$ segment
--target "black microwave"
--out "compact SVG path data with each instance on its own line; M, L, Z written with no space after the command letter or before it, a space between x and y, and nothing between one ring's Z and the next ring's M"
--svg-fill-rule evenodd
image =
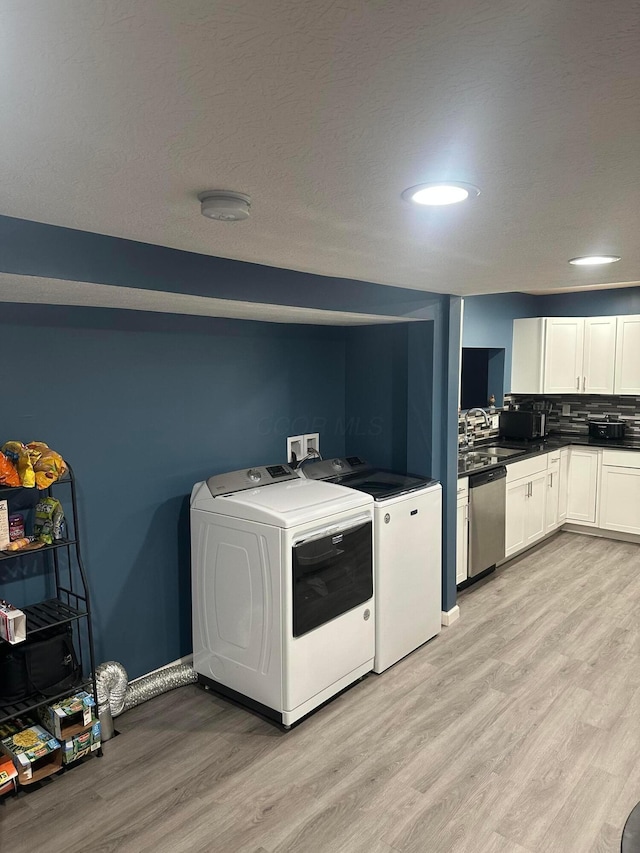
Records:
M530 440L542 438L546 435L546 413L538 411L516 410L505 410L500 413L499 424L500 436L505 438Z

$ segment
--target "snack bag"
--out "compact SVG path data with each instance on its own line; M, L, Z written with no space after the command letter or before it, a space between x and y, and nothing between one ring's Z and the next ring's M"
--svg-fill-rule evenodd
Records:
M68 471L67 466L60 454L49 448L45 448L40 454L38 459L34 462L35 480L38 489L46 489L54 482L64 475ZM26 446L30 448L31 444Z
M0 485L15 487L21 485L20 477L17 470L8 458L0 451Z
M33 488L35 485L35 474L28 450L21 442L15 441L7 441L1 449L4 454L17 468L22 487Z
M34 533L38 540L47 544L53 544L53 542L62 538L62 526L64 518L62 507L59 501L49 497L39 501L35 508Z

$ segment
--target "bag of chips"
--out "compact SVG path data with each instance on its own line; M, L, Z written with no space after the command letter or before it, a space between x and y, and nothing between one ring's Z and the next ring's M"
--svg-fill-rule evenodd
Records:
M35 508L34 529L34 534L38 540L47 544L53 544L53 542L63 538L63 531L64 513L60 502L54 498L48 497L39 501Z
M33 488L36 482L35 478L35 474L28 450L20 441L7 441L1 449L4 454L16 467L20 478L20 482L23 487L29 488Z
M30 442L27 446L34 468L36 485L38 489L46 489L54 482L63 476L67 472L68 468L60 454L50 448L45 444L41 442Z
M21 485L20 477L16 468L6 456L0 451L0 485L15 487Z

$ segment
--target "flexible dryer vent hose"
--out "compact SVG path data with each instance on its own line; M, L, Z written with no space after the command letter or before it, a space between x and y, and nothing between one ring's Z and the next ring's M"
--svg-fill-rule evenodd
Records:
M148 700L171 690L197 681L197 675L191 666L184 664L178 664L140 678L129 685L127 673L122 664L113 661L100 664L96 669L96 677L98 713L101 724L103 740L109 739L113 734L112 718Z

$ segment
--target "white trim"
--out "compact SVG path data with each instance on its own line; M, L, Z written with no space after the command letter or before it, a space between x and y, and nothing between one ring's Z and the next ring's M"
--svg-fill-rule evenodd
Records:
M615 540L640 544L640 536L636 534L626 533L626 532L600 528L594 525L590 526L583 524L568 522L563 525L562 530L568 532Z
M164 665L154 670L128 682L130 685L141 679L174 666L183 664L192 665L193 663L193 653Z
M460 610L458 604L448 611L441 611L441 625L448 627L460 618Z

